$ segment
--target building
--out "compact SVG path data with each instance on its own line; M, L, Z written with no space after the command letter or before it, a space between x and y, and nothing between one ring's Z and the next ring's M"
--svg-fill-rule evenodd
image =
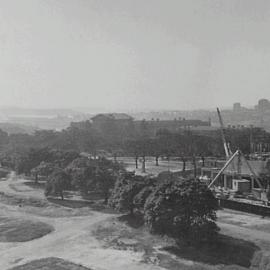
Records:
M178 118L180 119L168 120L161 120L157 119L147 120L134 121L134 125L136 130L141 133L146 133L151 136L152 136L156 135L158 131L163 130L167 130L174 133L180 132L186 130L194 130L198 131L202 129L206 129L211 127L211 122L209 118L209 121L196 120L190 119L188 120L184 118Z
M94 128L101 129L102 129L107 125L115 125L119 127L128 127L133 122L133 118L130 116L124 113L105 113L103 114L98 114L91 118L92 122Z
M236 102L238 103L234 103L233 106L233 111L236 112L240 112L242 108L240 103Z
M265 99L261 99L258 101L258 105L256 107L259 113L263 113L270 112L270 104L269 100Z
M248 164L241 155L240 157L237 156L231 163L222 173L216 181L214 185L226 191L230 191L234 192L239 191L246 193L251 193L255 189L259 188L257 183L253 174L259 175L264 172L266 167L267 161L257 160L248 160ZM214 160L210 161L206 161L205 164L206 166L201 169L201 179L208 184L216 177L226 162L226 160ZM252 168L253 173L252 173L250 168Z
M211 123L210 118L208 121L196 120L182 118L171 120L161 120L157 119L147 120L135 120L127 114L123 113L114 113L110 114L107 113L103 114L99 114L95 116L91 119L93 127L104 132L109 132L111 133L118 129L118 135L119 131L124 134L142 134L150 136L155 136L158 131L166 129L171 132L177 132L185 130L192 130L193 128L200 131L200 128L207 128L211 127Z
M93 128L94 128L100 131L104 136L113 141L122 141L124 138L132 136L133 133L134 135L134 129L133 118L130 116L124 113L106 113L102 114L98 114L95 116L91 118Z

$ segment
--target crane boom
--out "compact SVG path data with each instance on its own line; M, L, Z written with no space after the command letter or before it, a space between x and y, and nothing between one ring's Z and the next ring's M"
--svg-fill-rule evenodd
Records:
M231 150L227 142L226 143L225 132L225 128L221 114L219 108L217 108L217 111L220 124L221 134L223 144L225 152L226 158L228 159L232 154Z

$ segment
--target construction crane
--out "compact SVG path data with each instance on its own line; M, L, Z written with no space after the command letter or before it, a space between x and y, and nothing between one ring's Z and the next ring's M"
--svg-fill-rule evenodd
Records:
M219 108L217 108L217 111L219 119L221 131L221 134L225 152L227 161L223 167L214 178L208 186L210 189L212 186L224 171L231 165L232 171L235 171L235 167L234 160L237 156L238 157L237 164L237 169L236 173L237 173L240 178L241 176L241 168L242 164L241 159L241 157L246 164L250 172L252 179L254 179L257 183L257 184L261 190L262 186L259 178L248 161L243 154L239 149L234 153L231 151L229 143L227 143L225 136L225 128L221 114Z
M245 157L240 150L237 150L227 161L222 168L214 178L208 186L208 188L212 188L211 187L216 181L219 177L233 161L235 157L240 156L238 157L242 157L248 168L251 174L251 176L257 183L260 189L263 189L262 185L260 181L259 177L253 169L249 162L248 161Z
M225 152L225 153L227 160L231 157L233 153L232 152L230 148L229 142L228 144L225 137L225 128L221 114L219 108L217 108L217 111L220 124L221 134L223 144Z

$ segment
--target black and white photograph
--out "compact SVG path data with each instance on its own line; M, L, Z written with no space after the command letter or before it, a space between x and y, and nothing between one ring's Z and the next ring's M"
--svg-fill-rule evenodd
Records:
M270 270L270 0L0 0L0 270Z

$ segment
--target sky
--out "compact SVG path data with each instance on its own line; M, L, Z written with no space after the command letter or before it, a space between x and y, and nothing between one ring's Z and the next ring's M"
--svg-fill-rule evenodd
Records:
M114 111L177 110L205 109L220 106L231 106L235 102L240 102L245 106L252 106L261 98L270 98L270 1L264 0L103 0L0 0L0 106L15 106L31 108L84 108Z

